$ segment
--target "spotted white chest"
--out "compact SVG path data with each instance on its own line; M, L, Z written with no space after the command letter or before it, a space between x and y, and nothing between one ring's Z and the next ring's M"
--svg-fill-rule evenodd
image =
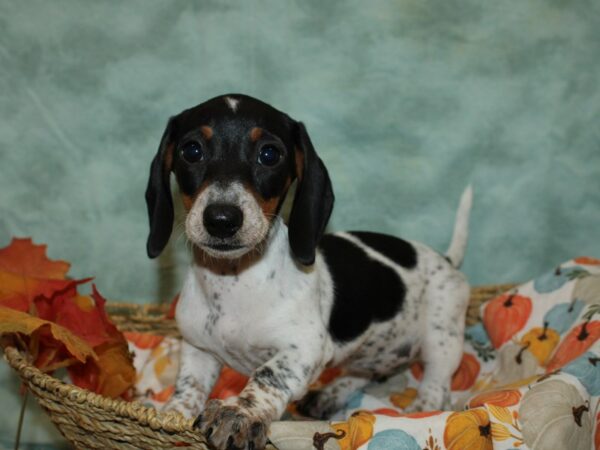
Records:
M320 303L322 299L309 293L319 292L318 286L321 282L318 271L307 272L296 266L288 252L286 232L276 233L267 252L258 263L236 275L224 275L215 273L197 266L191 266L181 294L176 317L184 338L191 344L212 354L223 363L243 373L250 373L286 347L300 346L306 338L306 330L314 330L317 337L328 339ZM277 241L282 239L285 245L278 246Z

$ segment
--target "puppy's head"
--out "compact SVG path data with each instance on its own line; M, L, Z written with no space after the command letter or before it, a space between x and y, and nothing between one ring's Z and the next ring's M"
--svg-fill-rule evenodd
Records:
M237 94L230 94L212 99L171 118L163 134L159 148L151 166L146 196L150 225L147 249L150 258L158 256L167 244L172 230L174 215L169 179L170 173L174 173L180 189L186 213L185 230L190 241L197 247L213 257L231 259L238 258L255 248L264 241L294 179L299 178L289 223L289 238L292 252L301 264L312 264L315 257L315 249L328 221L333 205L334 197L327 170L316 153L303 124L257 99Z

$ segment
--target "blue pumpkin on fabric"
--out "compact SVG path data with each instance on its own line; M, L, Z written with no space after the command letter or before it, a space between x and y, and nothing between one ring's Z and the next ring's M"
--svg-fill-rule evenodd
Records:
M346 409L350 410L355 409L357 409L361 407L364 394L362 391L358 390L351 394L347 401L346 405Z
M580 266L566 267L559 267L554 270L546 273L534 280L534 289L539 293L547 293L552 292L558 289L568 282L572 280L589 274L589 272Z
M596 396L600 395L600 357L591 352L587 352L560 370L564 372L572 375L576 377L586 389L591 396Z
M401 430L389 429L391 430L385 430L375 434L369 442L367 449L370 450L422 450L422 447L417 442L414 437Z
M571 329L571 328L579 316L585 305L585 303L579 300L575 300L574 302L557 304L546 313L543 320L547 326L561 334Z
M466 339L479 344L484 345L491 344L489 336L482 323L479 322L475 324L466 328L465 335Z

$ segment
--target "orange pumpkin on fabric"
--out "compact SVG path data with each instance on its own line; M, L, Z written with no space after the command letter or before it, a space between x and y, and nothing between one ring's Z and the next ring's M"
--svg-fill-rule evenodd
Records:
M405 409L412 404L416 397L418 393L416 389L411 387L407 387L403 392L398 393L394 393L390 395L390 400L393 405L399 408Z
M228 367L224 367L209 397L211 399L225 399L232 396L237 395L243 390L247 383L248 377L245 376Z
M341 450L353 450L358 448L367 442L373 437L373 430L376 418L372 413L365 411L357 411L351 415L349 419L345 422L332 424L331 427L337 432L344 432L343 437L337 441L338 444Z
M562 367L582 354L600 338L600 321L586 321L573 329L563 340L551 359L546 368L547 372L552 372Z
M372 411L374 415L375 414L383 415L391 417L399 417L403 415L398 411L394 409L388 408L379 408Z
M595 258L591 257L582 256L574 259L574 262L578 264L589 265L600 265L600 259Z
M164 340L164 336L154 335L150 333L130 332L124 332L125 339L132 343L137 347L141 349L154 349Z
M168 386L159 392L155 393L153 393L151 397L153 401L165 402L170 399L173 394L175 390L175 385L172 385Z
M451 383L451 390L456 391L463 391L471 388L475 382L480 372L480 364L473 354L464 353L462 359L458 368L453 375Z
M535 356L541 366L545 365L552 352L558 344L560 340L560 334L554 330L546 327L543 328L539 327L534 327L524 335L523 335L520 342L524 346Z
M480 372L480 364L473 354L464 353L459 366L452 376L451 385L451 390L456 391L460 391L470 389L474 384ZM424 370L422 362L415 362L410 367L411 372L415 379L422 380Z
M529 297L516 294L504 294L488 302L484 309L483 320L484 327L487 331L494 348L499 348L508 341L519 331L525 326L530 316L532 309L532 303Z
M483 409L474 409L461 412L456 412L450 415L447 420L444 432L444 443L447 450L493 450L493 444L491 434L491 423L487 412Z
M491 404L496 406L507 407L518 404L522 396L519 390L509 389L501 389L503 390L498 390L481 393L472 398L469 402L469 408L475 408L487 404Z

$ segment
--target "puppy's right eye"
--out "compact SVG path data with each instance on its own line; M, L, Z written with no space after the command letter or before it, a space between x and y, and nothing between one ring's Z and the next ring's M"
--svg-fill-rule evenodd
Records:
M201 144L195 141L192 141L185 143L181 150L181 154L184 160L189 163L196 163L204 158L204 153Z

